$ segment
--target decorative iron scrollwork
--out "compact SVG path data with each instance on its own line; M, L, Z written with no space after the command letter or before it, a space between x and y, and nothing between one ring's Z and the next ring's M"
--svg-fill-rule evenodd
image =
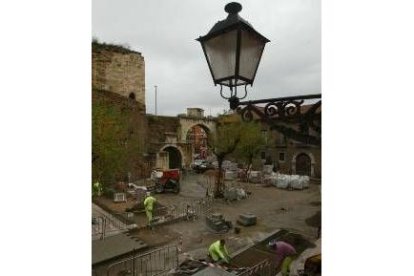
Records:
M300 106L305 102L303 101L298 101L293 100L289 101L273 101L265 105L263 114L264 118L271 119L282 119L289 118L297 116L300 116L301 112Z
M320 94L309 95L259 100L254 101L238 102L237 105L237 112L242 118L245 121L259 120L267 123L271 129L277 130L293 140L308 144L320 145L321 141L320 135L321 133L321 100L315 103L304 105L305 100L322 98ZM264 106L260 106L257 104L265 104Z

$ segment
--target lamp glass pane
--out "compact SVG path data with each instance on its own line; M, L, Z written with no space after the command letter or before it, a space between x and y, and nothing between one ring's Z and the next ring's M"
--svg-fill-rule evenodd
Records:
M227 77L234 76L235 72L236 55L236 51L237 31L234 30L210 39L204 43L206 54L213 72L213 76L215 80Z
M258 67L263 49L265 45L265 42L255 35L242 29L241 40L240 67L239 72L240 76L244 77L252 81L255 75L256 69Z

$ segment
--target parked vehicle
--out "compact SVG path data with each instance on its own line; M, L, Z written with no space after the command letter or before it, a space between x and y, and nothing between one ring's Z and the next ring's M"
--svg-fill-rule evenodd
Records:
M181 177L179 169L165 169L167 170L159 169L155 169L152 173L151 177L154 181L155 183L155 192L159 193L168 192L173 192L178 194L180 191L180 177Z
M214 168L213 164L205 160L201 159L197 159L191 164L191 168L197 173L202 173L206 171Z

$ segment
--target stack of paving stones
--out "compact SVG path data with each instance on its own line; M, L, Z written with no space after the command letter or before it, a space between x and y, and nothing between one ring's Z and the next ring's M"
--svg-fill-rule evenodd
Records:
M226 221L223 217L223 215L219 213L214 213L206 217L206 222L208 227L212 229L214 231L219 233L226 232L233 227L230 221Z
M257 217L253 214L249 213L245 213L240 215L238 220L237 221L238 224L245 226L251 226L256 224L257 222Z

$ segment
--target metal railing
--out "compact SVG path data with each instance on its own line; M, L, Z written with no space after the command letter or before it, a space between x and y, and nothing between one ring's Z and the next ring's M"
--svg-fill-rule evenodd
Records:
M160 248L147 253L132 257L112 264L108 266L106 276L130 275L133 276L156 276L167 275L169 271L179 266L178 265L178 248L175 246L169 246Z
M208 215L212 212L213 204L214 199L207 197L206 198L192 199L180 202L176 205L172 205L163 207L155 210L154 217L154 224L161 223L166 223L174 221L183 220L189 221L198 219ZM160 216L157 216L157 212L164 214ZM139 228L146 225L138 225L138 229ZM163 221L157 221L157 219L163 219ZM142 213L142 211L136 213Z
M128 224L126 219L121 216L117 217L107 214L109 215L101 215L92 217L92 240L99 239L103 239L107 236L113 235L122 232L126 231L128 228Z
M214 200L214 199L210 197L206 197L204 198L198 199L188 200L179 204L172 212L173 213L177 216L180 216L188 219L194 219L209 215L212 211Z
M214 198L207 197L206 198L192 199L181 202L176 205L166 206L156 209L154 213L154 225L182 220L193 221L199 218L210 215L212 211ZM95 216L92 217L92 240L100 239L104 239L105 237L124 232L132 228L142 228L147 227L147 220L142 220L134 219L134 216L139 215L145 215L145 210L137 211Z

